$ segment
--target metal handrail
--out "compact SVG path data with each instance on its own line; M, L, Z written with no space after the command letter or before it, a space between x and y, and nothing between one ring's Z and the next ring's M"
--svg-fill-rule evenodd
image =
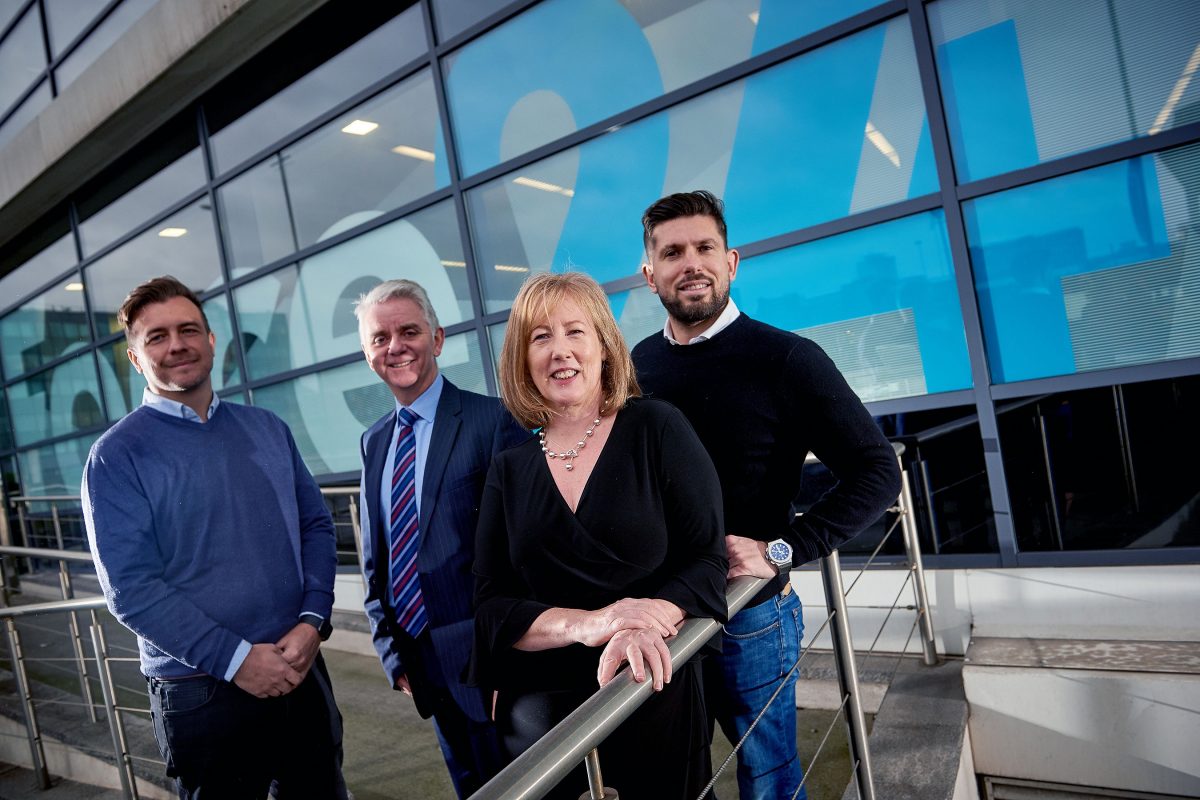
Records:
M523 800L541 797L570 772L638 707L653 695L652 681L636 682L627 668L594 694L472 796L472 800ZM722 624L714 619L694 618L685 621L669 646L672 664L681 664L697 652L701 646L720 630ZM732 580L726 595L731 617L743 608L769 580L746 576Z

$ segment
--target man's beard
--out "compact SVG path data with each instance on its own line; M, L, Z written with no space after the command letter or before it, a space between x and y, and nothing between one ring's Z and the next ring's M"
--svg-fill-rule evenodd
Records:
M661 294L660 298L670 317L686 325L691 326L716 318L725 308L729 299L729 286L727 285L722 289L716 289L714 283L714 294L712 300L701 302L686 303L680 299L678 294L669 299Z

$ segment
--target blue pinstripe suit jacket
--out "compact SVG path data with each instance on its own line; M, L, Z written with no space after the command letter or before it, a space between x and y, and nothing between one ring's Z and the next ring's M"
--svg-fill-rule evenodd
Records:
M474 720L487 721L488 710L481 692L460 683L470 652L473 637L474 539L484 481L493 455L531 435L517 424L498 400L459 389L446 379L437 408L425 467L419 517L420 545L417 562L420 582L429 620L429 631L441 672L459 706ZM388 535L385 511L381 509L380 487L395 417L393 410L364 433L361 442L363 471L360 494L362 549L366 589L365 608L372 626L374 645L392 687L400 675L409 675L418 711L427 718L433 709L422 691L424 668L410 637L398 627L388 593Z

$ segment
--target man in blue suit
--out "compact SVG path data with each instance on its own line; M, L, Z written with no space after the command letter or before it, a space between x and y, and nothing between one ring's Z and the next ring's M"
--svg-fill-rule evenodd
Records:
M439 374L436 359L441 353L445 334L422 286L407 280L386 281L361 297L355 309L365 358L396 398L396 407L362 436L363 475L361 493L363 567L367 584L365 608L372 625L374 643L391 686L411 696L421 717L432 719L457 795L463 799L476 791L502 767L490 713L490 698L461 682L473 639L473 584L474 536L484 480L494 454L528 437L496 399L461 390Z

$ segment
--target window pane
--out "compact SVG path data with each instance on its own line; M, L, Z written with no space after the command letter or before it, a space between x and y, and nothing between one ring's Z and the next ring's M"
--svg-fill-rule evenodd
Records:
M1168 128L1200 120L1200 81L1191 79L1200 63L1200 16L1191 0L1114 0L1105 4L1077 0L1049 3L1026 0L981 3L970 0L940 0L927 6L959 179L975 180L1103 145L1149 135Z
M90 352L8 387L11 410L16 426L15 434L18 446L96 426L104 422L94 356Z
M494 374L498 377L500 358L507 329L507 321L503 323L491 326L488 329L489 340L492 352Z
M47 26L53 55L57 57L108 4L108 0L45 0L45 8L47 15Z
M203 163L199 148L195 146L196 137L193 131L183 142L172 142L172 150L153 154L131 169L122 170L122 174L111 183L80 202L79 207L81 217L80 234L84 256L90 256L162 211L202 185L205 179ZM192 149L177 158L172 153L180 144ZM157 165L162 159L153 156L174 158L160 169ZM140 178L140 172L151 175L139 184L134 185Z
M614 315L624 337L627 347L631 350L642 340L653 334L661 335L665 324L667 314L657 296L644 287L634 289L609 295L608 299Z
M14 445L6 395L3 389L0 389L0 451L4 451L12 449Z
M24 246L15 248L10 257L0 258L0 272L13 262L19 264L0 279L0 312L25 299L56 276L60 275L77 262L73 241L69 233L53 239L67 228L65 222L44 231L33 241L26 242ZM48 240L53 242L48 245L44 244Z
M98 436L91 435L24 452L18 453L22 482L21 492L26 496L51 495L79 495L81 491L83 468L92 445Z
M1046 395L999 407L997 417L1017 543L1022 550L1045 551L1200 546L1200 518L1195 513L1197 488L1194 469L1180 469L1179 454L1200 446L1195 410L1200 406L1200 379L1194 376Z
M752 242L936 191L936 178L907 17L900 17L755 75L482 185L466 195L476 240L481 287L487 312L506 309L528 272L580 268L602 282L636 274L643 257L638 224L644 208L664 193L704 188L724 197L732 244Z
M4 147L12 137L18 133L49 105L52 99L48 80L43 80L35 91L29 96L25 100L0 127L0 150Z
M416 281L426 289L443 328L472 317L464 259L452 200L447 201L366 234L234 290L249 372L255 379L355 352L361 348L353 303L383 280L405 278Z
M231 263L236 267L255 267L290 254L293 246L306 247L436 190L449 182L430 72L425 71L367 102L284 150L279 159L270 159L220 189L223 218L229 231Z
M655 0L634 3L611 0L551 0L534 7L475 40L445 59L448 98L464 175L470 175L751 57L877 3L873 0L824 0L816 3L785 0ZM720 42L720 46L696 46L697 42ZM605 79L596 81L597 69Z
M90 341L83 294L83 286L76 273L59 285L47 291L0 319L0 351L3 355L4 374L10 380L85 345Z
M433 15L439 41L445 41L460 33L508 4L511 0L433 0Z
M308 467L316 476L360 470L359 440L363 431L396 406L393 395L364 362L357 362L282 383L253 390L255 405L269 409L282 417L290 427ZM485 393L478 341L473 332L448 337L438 362L443 374L461 388Z
M814 340L828 353L857 394L866 402L970 388L970 369L943 213L937 210L820 240L742 261L731 294L740 309L755 318Z
M22 17L6 38L0 44L0 114L4 113L31 84L45 72L46 64L36 6L32 6Z
M101 380L110 421L115 422L141 405L146 381L132 366L127 355L127 341L122 338L98 350ZM219 391L227 385L236 385L240 380L226 300L224 295L219 295L203 303L203 308L216 339L216 350L211 378L214 391Z
M227 113L223 107L207 108L209 122L217 132L210 138L216 168L223 171L235 166L367 86L409 62L426 51L425 32L419 5L414 5L321 64L235 120L225 123L221 117ZM365 13L363 9L355 9L355 14Z
M91 64L126 32L158 0L123 0L120 4L60 65L55 72L59 94L91 65Z
M0 0L0 30L2 30L12 19L20 8L25 4L25 0Z
M1200 206L1200 146L1192 145L1060 177L965 203L964 212L984 333L993 381L1007 382L1200 356L1200 254L1197 249L1197 210Z
M201 200L156 224L148 230L88 267L85 273L97 336L102 337L121 330L115 314L130 290L147 279L170 273L197 292L206 291L222 283L211 212L207 200Z

